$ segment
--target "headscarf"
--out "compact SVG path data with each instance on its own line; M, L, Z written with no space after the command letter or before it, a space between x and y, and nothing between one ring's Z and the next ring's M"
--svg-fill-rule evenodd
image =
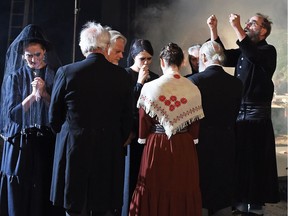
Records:
M178 74L164 74L159 78L148 83L145 83L142 89L137 105L138 108L143 108L148 115L153 118L156 117L160 124L164 127L166 135L170 138L174 134L193 122L204 117L204 114L202 108L200 91L191 81L182 76Z
M34 42L40 44L44 47L46 51L45 56L45 61L47 65L46 70L49 70L49 73L44 71L45 75L41 76L47 84L47 87L52 85L54 76L50 71L56 71L61 64L59 59L52 45L41 28L38 25L30 24L25 27L11 44L8 49L6 54L6 58L4 72L3 81L1 89L1 94L0 121L0 133L7 132L7 128L11 126L11 120L9 116L9 107L13 106L13 101L21 101L21 98L7 98L8 96L15 95L10 92L14 90L12 89L18 88L17 91L22 92L20 93L27 96L31 93L30 90L30 82L28 79L29 76L31 80L31 75L27 73L23 75L22 80L16 80L20 77L16 74L22 69L31 73L32 73L23 58L24 47L30 43ZM14 123L15 127L21 129L21 127L25 127L25 125L20 125L23 123ZM30 112L30 117L34 115L42 115L44 111L40 109L41 113L37 113L31 114ZM25 118L24 113L23 116L16 117L20 122ZM18 83L18 87L12 86L12 81ZM29 89L25 87L29 85Z

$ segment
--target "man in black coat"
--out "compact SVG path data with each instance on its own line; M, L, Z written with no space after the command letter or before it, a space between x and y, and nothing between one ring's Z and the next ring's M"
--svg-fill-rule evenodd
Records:
M123 146L129 135L132 123L132 94L129 77L124 69L108 62L106 58L110 36L108 31L98 23L88 22L83 28L80 35L80 49L87 59L61 67L57 72L51 98L51 104L49 112L51 127L57 134L51 191L51 199L54 204L62 206L66 209L67 215L120 215L122 203L124 172L124 150Z
M234 175L235 147L235 125L240 106L242 90L242 84L240 80L224 71L221 65L224 59L223 49L216 41L208 41L202 45L200 50L199 69L200 73L188 77L199 89L201 93L202 105L205 116L200 122L199 137L199 142L197 145L197 150L199 161L200 184L202 195L203 215L210 215L217 216L231 214L232 210L233 187Z
M235 76L241 80L243 84L243 92L240 110L237 121L236 165L235 206L237 210L234 214L240 214L259 215L263 215L263 206L267 203L275 203L279 201L278 177L277 172L275 141L274 132L271 117L271 103L273 98L274 88L272 77L276 69L277 57L277 53L275 47L267 43L266 38L271 34L271 20L266 16L260 13L257 13L246 22L244 29L240 23L240 15L236 14L230 14L229 21L237 37L237 44L240 48L226 50L221 42L217 32L217 18L213 15L208 18L207 23L210 29L211 39L220 43L224 49L226 60L224 66L235 67Z

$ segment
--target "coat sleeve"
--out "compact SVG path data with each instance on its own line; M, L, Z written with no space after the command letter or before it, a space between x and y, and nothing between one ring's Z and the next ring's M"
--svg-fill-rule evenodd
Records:
M125 74L125 80L124 85L126 90L123 101L124 101L124 105L122 109L121 127L122 129L121 134L122 132L122 143L125 143L127 140L132 130L133 120L133 110L132 104L133 98L132 87L130 84L131 80L128 74L127 74L125 70L123 73Z
M59 69L56 74L52 91L49 112L49 121L51 129L56 133L60 132L63 123L64 123L66 115L65 102L65 89L66 83L65 74L62 68L59 68Z
M188 128L189 132L192 136L194 140L197 140L199 138L199 134L200 120L196 120L198 121L194 121L191 125L190 124Z
M138 143L143 144L145 144L147 138L150 133L151 130L150 129L152 125L151 118L148 114L147 115L145 111L141 106L139 109L139 132Z
M229 67L235 67L237 65L238 59L241 53L240 49L225 49L225 48L219 36L215 41L221 45L224 51L225 56L225 60L223 64L225 64L222 66Z

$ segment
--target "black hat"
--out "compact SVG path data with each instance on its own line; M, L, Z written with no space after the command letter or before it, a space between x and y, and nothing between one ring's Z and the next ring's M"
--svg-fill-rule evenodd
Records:
M19 40L20 46L18 51L21 52L23 52L23 45L25 48L25 44L26 45L33 42L39 43L44 46L45 49L48 50L51 48L51 44L49 40L47 38L41 27L38 26L34 24L30 24L25 27L17 38Z

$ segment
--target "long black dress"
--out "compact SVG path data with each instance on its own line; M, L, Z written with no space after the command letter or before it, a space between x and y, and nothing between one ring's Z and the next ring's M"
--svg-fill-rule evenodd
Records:
M46 94L51 95L55 72L61 64L53 46L47 38L41 27L33 24L28 24L21 32L10 45L7 51L3 81L1 91L0 134L4 141L0 177L0 216L26 216L65 215L65 211L53 206L49 199L53 161L55 137L49 127L48 115L49 101L42 98L35 101L31 101L28 110L24 111L22 103L32 92L32 87L31 83L35 77L41 77L45 84ZM40 45L41 49L45 51L44 56L38 56L37 53L30 53L34 58L38 59L35 63L39 60L44 65L41 69L37 66L33 70L32 60L23 59L24 48L35 44Z
M33 103L30 108L25 114L22 108L22 102L32 91L31 83L34 79L32 70L28 66L24 66L6 79L1 91L6 92L5 99L8 111L7 115L8 119L2 135L6 137L15 137L5 141L4 144L1 167L0 204L0 212L1 216L9 215L10 216L27 216L52 215L52 204L49 200L52 169L54 150L55 137L48 127L48 105L41 99L37 102ZM51 93L54 75L54 71L47 67L43 70L47 93Z

